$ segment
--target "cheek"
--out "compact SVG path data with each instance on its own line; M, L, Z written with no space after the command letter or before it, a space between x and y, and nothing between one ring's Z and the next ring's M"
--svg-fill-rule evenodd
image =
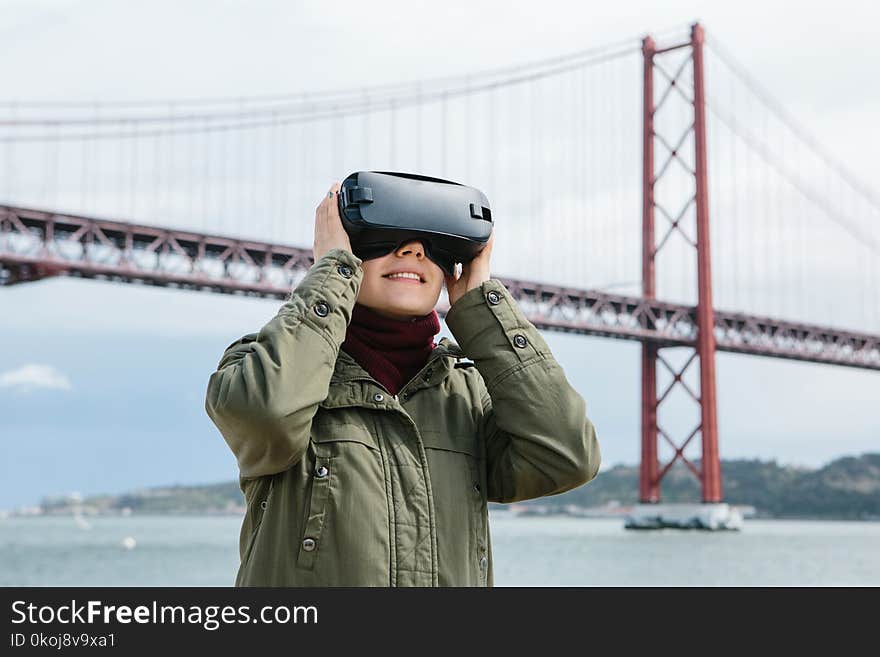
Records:
M373 266L368 266L364 265L364 275L361 286L362 288L375 289L382 283L381 277L378 272L379 270Z
M379 292L382 281L370 276L365 275L361 287L361 295L374 296Z

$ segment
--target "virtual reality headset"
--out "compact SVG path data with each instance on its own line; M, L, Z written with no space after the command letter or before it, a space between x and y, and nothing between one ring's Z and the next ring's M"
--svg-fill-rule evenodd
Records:
M342 182L338 198L340 218L349 238L354 255L364 260L386 255L408 241L419 240L423 245L427 256L448 274L454 276L456 263L468 263L482 250L490 236L493 222L488 200L478 189L447 180L415 174L395 172L362 171L353 173Z

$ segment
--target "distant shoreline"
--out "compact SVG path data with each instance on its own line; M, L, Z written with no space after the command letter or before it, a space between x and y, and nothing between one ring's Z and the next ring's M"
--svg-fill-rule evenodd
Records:
M106 513L91 515L80 515L81 518L95 519L118 518L158 518L181 517L199 518L216 517L242 518L244 513L235 513L223 511L217 512L208 512L186 511L184 512L144 512L136 514ZM745 519L747 523L776 522L828 522L851 523L880 523L880 518L842 518L820 517L782 517L756 516ZM553 513L520 515L506 511L494 510L490 512L490 517L505 516L523 519L540 518L560 518L567 517L583 521L610 520L618 520L623 522L623 517L609 515L603 516L598 515L580 516ZM75 514L58 513L52 514L30 514L0 513L0 523L7 519L19 519L74 518Z
M868 521L880 521L880 453L867 453L859 456L841 457L815 470L778 465L775 461L743 460L722 460L724 502L739 509L744 519ZM44 497L39 504L0 511L0 516L18 516L79 515L85 517L108 515L243 515L247 508L238 480L211 484L158 486L123 493L85 496L77 493ZM571 491L510 504L489 503L490 511L523 515L623 518L638 501L639 466L618 465L601 471L595 479ZM661 504L699 503L701 494L699 481L687 467L677 464L666 473L662 483Z
M49 518L133 518L202 517L219 517L242 518L247 510L243 507L239 510L210 510L146 511L125 513L120 510L100 512L89 512L77 513L70 511L55 511L47 513L19 512L0 512L0 521L10 518L44 519ZM490 504L489 516L503 516L519 518L553 518L568 517L580 520L624 520L624 513L604 513L597 509L583 508L581 513L547 511L543 512L517 512L499 504ZM880 522L880 517L852 518L848 517L804 516L772 516L764 514L749 514L744 517L748 522L775 521L852 522L863 523Z

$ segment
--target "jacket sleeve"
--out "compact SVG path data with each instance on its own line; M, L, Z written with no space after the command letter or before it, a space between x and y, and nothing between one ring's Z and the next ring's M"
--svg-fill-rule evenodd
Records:
M333 248L315 262L275 315L259 332L246 335L228 347L208 381L205 408L237 459L241 478L259 477L288 469L302 457L308 444L312 420L320 402L326 399L339 348L343 342L363 277L362 260L345 249Z
M595 427L586 415L586 402L571 385L537 328L526 318L505 286L498 279L491 279L461 296L447 313L445 321L464 353L473 360L481 380L482 413L480 431L486 444L488 500L498 502L514 502L564 492L592 480L598 472L601 458Z

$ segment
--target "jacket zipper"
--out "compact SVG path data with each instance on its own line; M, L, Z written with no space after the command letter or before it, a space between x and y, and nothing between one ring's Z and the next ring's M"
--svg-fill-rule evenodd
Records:
M443 354L435 355L424 365L422 369L413 376L401 389L398 394L392 395L395 401L399 401L399 395L405 391L411 382L418 379L422 374L426 370L441 358L449 354ZM360 381L362 380L371 382L379 386L388 393L389 391L378 381L371 377L358 376L347 380L350 381Z

